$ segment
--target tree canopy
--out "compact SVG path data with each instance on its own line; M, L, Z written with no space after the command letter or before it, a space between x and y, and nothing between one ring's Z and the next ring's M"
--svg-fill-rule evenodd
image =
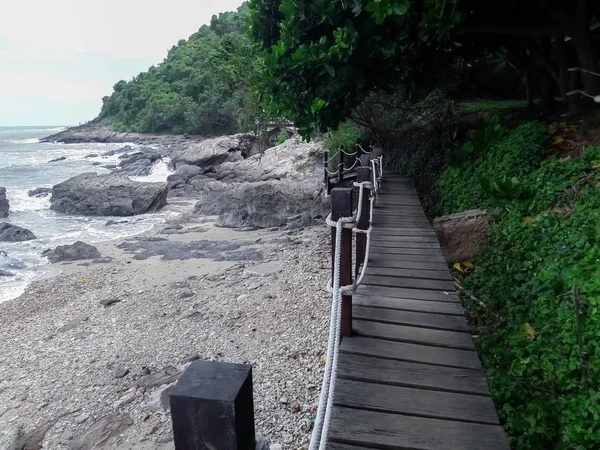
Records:
M336 127L360 101L361 95L377 88L386 88L400 80L424 81L430 60L421 56L434 53L443 58L443 42L460 20L461 16L457 8L457 0L429 0L421 1L399 0L338 1L334 0L302 1L284 0L251 0L252 35L265 51L263 71L258 88L262 95L263 103L271 114L292 119L306 137L317 130L323 132Z
M333 0L302 1L294 0L250 0L252 35L264 50L264 65L259 87L265 105L272 114L293 120L305 136L337 127L363 99L365 95L377 89L390 89L397 85L433 87L434 73L460 58L468 62L478 58L495 56L509 62L526 78L531 103L533 93L540 90L544 103L551 103L556 96L570 106L579 98L572 92L581 90L588 96L600 95L600 84L598 55L600 51L597 33L600 29L600 2L593 0L512 0L505 2L486 0ZM585 69L577 72L567 70L574 67Z
M256 116L260 113L250 89L257 63L252 42L246 34L247 8L244 4L237 12L229 12L214 16L210 24L202 27L199 31L171 48L163 62L136 76L130 81L120 81L115 84L113 94L104 98L99 120L124 130L144 132L162 132L207 134L226 133L252 128Z

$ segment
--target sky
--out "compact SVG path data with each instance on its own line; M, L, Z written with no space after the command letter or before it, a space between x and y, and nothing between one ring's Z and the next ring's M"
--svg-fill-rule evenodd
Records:
M94 2L81 0L31 0L5 2L0 15L0 126L35 125L73 125L93 119L100 110L102 97L110 94L115 83L122 79L129 79L164 59L168 50L180 40L188 37L199 29L201 25L209 23L212 15L236 9L243 0L176 0L162 1L134 0L102 0Z

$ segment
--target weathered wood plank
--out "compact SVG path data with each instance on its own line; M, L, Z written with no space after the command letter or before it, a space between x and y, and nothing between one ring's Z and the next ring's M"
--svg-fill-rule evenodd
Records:
M416 228L397 228L399 227L387 228L377 227L377 233L372 233L372 238L382 236L383 239L387 236L392 237L408 237L410 236L419 237L423 236L428 237L437 237L433 231L430 227Z
M396 288L394 287L404 288L429 290L450 291L454 291L454 282L449 280L424 279L420 278L407 278L391 276L370 275L368 271L363 281L363 284L367 285L387 287Z
M395 342L377 339L354 336L355 337L343 339L340 348L341 352L372 357L377 357L386 359L399 360L435 365L453 367L463 369L482 370L480 362L475 351L471 350L453 349L429 346L425 345L401 342Z
M353 316L356 320L371 321L387 324L403 325L436 329L445 330L468 332L469 330L464 317L456 316L441 315L429 313L387 310L376 308L354 305L353 308Z
M385 261L401 261L430 262L434 262L442 265L447 268L446 262L442 254L440 253L436 255L419 255L421 254L414 255L406 254L408 255L398 254L385 254L377 252L373 252L370 256L370 260Z
M405 288L395 288L367 285L361 285L357 292L358 294L374 296L382 296L396 298L423 300L442 302L454 302L459 303L459 299L458 296L454 290L443 291Z
M439 264L437 269L427 269L419 268L415 269L411 268L389 268L378 267L373 264L369 264L368 271L368 275L389 276L394 277L411 278L424 279L443 280L452 281L452 277L449 271L445 267L441 266L441 270Z
M436 235L432 233L428 234L420 233L416 235L388 235L384 233L373 233L371 237L371 243L388 242L394 244L404 242L416 242L439 243Z
M354 320L352 331L353 335L394 341L407 342L444 347L470 350L474 348L473 339L469 333L425 328L414 326L398 325L366 321L358 320Z
M388 241L376 240L371 241L371 246L376 248L393 249L401 249L405 248L420 249L432 249L442 251L438 241L418 242L412 241L408 241L390 240Z
M354 445L365 445L371 448L391 450L399 449L426 450L510 450L503 428L498 425L478 424L454 421L389 414L338 407L334 407L331 423L331 440Z
M377 268L386 269L392 269L397 270L406 269L427 270L439 272L449 273L449 272L445 263L438 261L412 261L388 259L377 256L372 256L369 260L369 269L373 274L377 273L373 271Z
M494 404L491 398L482 396L435 391L397 386L367 383L349 380L340 380L336 386L334 404L339 406L356 408L378 412L461 421L486 424L499 424Z
M372 251L375 253L376 252L380 254L403 255L425 255L442 257L441 249L437 248L396 248L394 247L390 248L382 246L377 246L372 243L372 247L377 247L377 250Z
M371 307L394 310L405 311L413 311L427 313L454 315L464 317L464 311L461 305L458 301L452 302L444 302L424 300L393 298L382 296L376 296L360 294L353 295L353 304Z
M405 361L393 360L342 353L339 357L338 364L338 378L359 381L443 391L490 396L483 372L475 370L441 366L430 365Z

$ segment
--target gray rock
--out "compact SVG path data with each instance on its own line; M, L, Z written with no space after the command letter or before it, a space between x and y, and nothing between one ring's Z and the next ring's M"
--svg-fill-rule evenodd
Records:
M72 441L68 450L101 450L109 447L109 442L117 438L122 432L133 424L129 415L110 414L101 419L95 423L84 433Z
M28 191L28 196L31 197L41 198L50 195L52 192L52 188L38 188Z
M255 450L270 450L270 448L268 440L264 437L260 435L256 435L255 442Z
M2 269L0 269L0 277L12 277L16 275L12 273L4 270Z
M47 162L51 163L63 161L67 159L67 157L63 156L49 161Z
M109 263L113 261L113 258L111 257L103 257L101 258L95 259L91 262L94 264L104 264Z
M240 134L231 136L224 136L208 139L201 142L195 143L189 146L179 154L173 156L172 163L176 169L183 165L191 165L206 169L210 167L219 165L227 161L232 162L239 161L251 153L253 148L258 146L258 140L256 136L247 134Z
M85 159L91 158L95 158L99 157L99 155L94 153L90 154L89 154L85 156Z
M324 199L321 183L308 183L301 181L271 181L251 183L234 183L212 182L205 184L195 208L195 215L218 215L217 226L236 228L252 226L262 228L278 227L287 224L289 217L300 215L302 219L296 222L299 226L303 225L323 216L326 212L327 206Z
M487 241L487 230L489 221L486 210L477 209L440 217L435 219L433 225L434 230L440 242L445 258L449 263L470 261L479 251Z
M131 146L127 145L125 146L115 150L111 150L102 154L101 156L108 157L114 156L116 154L126 153L131 151L133 150Z
M125 176L118 174L97 175L93 173L85 173L54 186L51 199L51 209L69 214L74 214L104 216L128 216L158 211L167 204L167 185L163 183L143 183L132 181Z
M78 241L71 245L65 245L57 247L46 255L49 261L53 263L69 261L88 260L94 260L100 258L101 255L97 248L81 241Z
M20 445L25 434L23 428L19 425L14 425L16 426L6 428L3 434L0 434L0 450L16 450L20 448Z
M119 168L118 172L130 176L146 176L150 174L155 163L163 158L156 150L149 148L142 148L135 153L123 155L120 157Z
M111 170L117 168L117 165L113 164L107 164L109 165L104 165L103 168Z
M195 295L194 292L190 291L186 291L182 293L179 296L180 299L184 299L193 297Z
M7 218L9 214L10 206L8 199L7 200L6 190L4 187L0 187L0 218Z
M150 394L149 399L145 402L145 406L149 409L154 412L160 412L167 413L170 409L170 402L169 395L173 388L172 384L162 389L160 389Z
M114 371L114 377L118 379L123 378L129 374L130 370L127 368L120 368Z
M146 375L138 379L135 384L139 387L146 388L156 387L161 386L166 384L170 384L178 380L181 374L181 372L176 368L171 366L167 366L157 372Z
M109 307L117 303L121 302L121 299L115 298L111 298L107 299L104 299L100 301L100 304L105 307Z
M36 236L29 230L4 222L0 223L0 242L18 242L31 240L36 239Z

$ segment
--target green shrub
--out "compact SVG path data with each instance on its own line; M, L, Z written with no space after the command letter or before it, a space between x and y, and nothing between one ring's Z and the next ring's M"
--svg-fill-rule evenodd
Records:
M324 147L327 152L328 158L332 158L330 164L329 164L331 168L336 168L339 163L339 157L335 156L340 148L342 147L349 153L355 153L357 149L356 145L363 136L363 132L358 125L351 121L346 121L340 125L338 129L330 132L326 134L324 142ZM354 157L346 156L346 161L353 163L354 161Z
M510 436L513 450L583 450L600 448L600 179L597 172L600 159L600 148L589 148L581 158L542 160L546 133L541 125L530 123L506 134L491 145L480 143L469 150L470 156L458 159L443 175L440 182L442 209L448 212L477 207L487 207L491 220L488 245L476 259L474 273L464 281L464 286L478 301L464 299L470 320L478 326L480 336L478 350L487 373L490 389L501 419ZM518 195L491 195L480 183L487 178L518 180Z

